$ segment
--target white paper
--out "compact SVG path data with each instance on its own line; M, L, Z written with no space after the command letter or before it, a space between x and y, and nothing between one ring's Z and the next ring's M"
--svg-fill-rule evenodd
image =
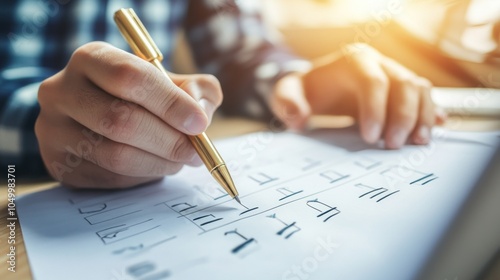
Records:
M24 196L18 200L18 210L30 264L35 279L410 279L416 275L473 187L499 141L498 133L454 133L441 130L434 131L434 139L429 146L406 146L403 150L391 151L364 144L355 130L321 130L306 137L288 133L263 132L217 142L216 145L229 167L245 208L226 195L204 168L184 168L180 173L150 185L122 191L73 191L62 187Z

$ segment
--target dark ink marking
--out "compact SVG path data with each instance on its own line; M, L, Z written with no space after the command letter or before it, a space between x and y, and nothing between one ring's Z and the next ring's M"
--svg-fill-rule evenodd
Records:
M318 215L317 217L321 217L333 211L337 211L335 213L327 217L323 222L326 222L327 221L334 216L339 214L340 212L341 211L336 208L338 207L334 207L329 210Z
M374 192L376 191L383 190L384 193L387 189L381 187L381 188L374 189L359 196L359 198L365 197L364 196Z
M331 218L341 213L342 212L336 208L338 207L332 207L329 205L320 201L316 198L317 199L310 200L306 202L306 205L322 213L318 214L317 217L319 218L330 213L335 211L335 213L333 213L324 219L323 222L325 222L329 220ZM322 210L313 206L314 203L318 204L319 206L323 206L328 210L324 211Z
M222 218L218 218L216 219L202 223L201 225L200 223L200 226L204 226L211 223L224 219Z
M388 191L388 189L384 188L382 188L384 189L380 192L371 196L370 199L371 199L379 195Z
M281 188L279 188L275 190L279 192L284 195L286 195L278 200L280 201L286 199L295 195L303 192L303 190L295 191L297 192L292 191L285 187Z
M428 180L421 184L421 185L425 185L430 182L438 178L439 177L434 177L436 178L433 178L429 180Z
M187 207L183 209L178 211L174 210L175 211L179 213L192 209L198 206L196 205L192 205L188 203L184 202L183 203L179 203L172 205L171 204L171 208L178 207L176 206L186 205Z
M253 207L255 208L248 209L244 211L239 214L240 216L252 211L255 210L259 209L259 207Z
M267 216L267 217L275 219L284 225L285 225L285 227L278 231L276 234L280 236L284 234L288 229L294 228L296 229L284 237L287 239L297 232L301 230L301 228L296 225L296 222L291 222L293 223L288 224L280 219L276 217L276 213Z
M79 213L82 214L90 214L94 213L99 212L107 208L107 204L105 203L98 203L98 204L94 204L90 206L82 207L78 208ZM98 205L101 207L97 207ZM94 208L92 207L96 207Z
M411 185L420 181L424 180L429 177L435 174L432 173L430 174L429 174L425 176L411 182L410 185Z
M231 252L234 254L236 254L244 248L250 244L255 242L256 243L258 242L253 238L248 238L238 232L236 228L235 230L229 231L224 233L225 237L226 236L230 234L235 234L237 235L245 241L232 249Z
M384 199L394 194L399 192L401 190L398 190L394 191L384 196L376 201L377 202L379 202Z
M214 219L206 222L201 223L200 226L204 226L211 223L224 219L222 218L217 218L212 214L207 214L209 215L205 215L194 218L193 221L195 221L199 220L209 217L215 218Z
M245 241L241 244L237 246L230 251L234 254L236 254L237 253L248 245L252 243L252 242L256 242L254 238L251 238Z

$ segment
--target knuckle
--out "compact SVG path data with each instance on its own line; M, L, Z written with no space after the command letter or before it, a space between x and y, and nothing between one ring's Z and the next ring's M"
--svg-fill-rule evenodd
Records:
M175 85L170 85L166 90L166 94L162 95L162 100L160 100L159 105L160 103L160 108L163 108L163 116L162 116L164 120L168 120L172 118L172 114L176 113L175 109L181 105L182 99L180 92L177 90Z
M102 59L108 49L109 49L110 45L104 42L91 42L81 46L74 51L72 56L70 60L70 64L76 64L83 63L90 60Z
M398 121L399 122L405 125L409 125L415 122L417 116L417 112L410 110L409 110L403 106L402 106L395 109Z
M369 73L365 73L364 77L365 83L365 84L368 88L375 89L388 90L389 86L389 79L387 76L380 74Z
M398 83L402 86L411 87L416 87L417 85L417 79L415 76L409 75L402 75L396 78L396 79Z
M110 72L109 74L111 82L116 88L121 98L128 100L139 100L138 95L141 91L138 89L147 83L147 78L148 74L145 72L143 67L137 64L127 60L120 60L113 62L110 66Z
M417 84L421 89L425 90L429 90L433 87L432 82L427 79L422 77L418 77L417 80Z
M39 86L37 96L40 107L44 107L50 105L51 95L57 91L54 90L55 84L55 80L54 76L53 76L44 80Z

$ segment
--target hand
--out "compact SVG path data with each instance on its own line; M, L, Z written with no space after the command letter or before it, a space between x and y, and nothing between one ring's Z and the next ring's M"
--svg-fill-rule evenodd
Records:
M105 188L128 187L154 180L179 171L184 164L201 164L200 160L186 135L194 135L202 133L207 127L216 108L222 103L222 92L217 79L209 75L170 75L173 83L151 64L133 55L105 43L95 42L84 45L76 50L65 68L60 72L44 81L40 87L38 95L41 110L35 126L35 131L38 138L42 158L50 174L59 181L68 186Z
M399 148L408 140L415 144L427 144L431 135L430 130L436 122L442 122L445 117L443 113L437 113L430 96L431 84L427 79L418 76L393 60L384 56L369 46L360 44L347 46L347 53L337 53L324 57L313 63L312 69L304 74L290 74L279 80L275 86L271 100L271 107L276 116L282 120L287 126L296 129L303 128L311 115L347 115L355 117L359 122L361 135L366 142L373 143L383 137L386 148L393 149Z

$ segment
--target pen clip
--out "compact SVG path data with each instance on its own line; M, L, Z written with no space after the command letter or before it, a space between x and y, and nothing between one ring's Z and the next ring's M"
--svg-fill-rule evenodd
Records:
M135 54L145 60L150 62L155 59L162 61L164 57L152 39L144 26L132 8L125 9L123 8L115 12L114 19L121 33L132 49Z

